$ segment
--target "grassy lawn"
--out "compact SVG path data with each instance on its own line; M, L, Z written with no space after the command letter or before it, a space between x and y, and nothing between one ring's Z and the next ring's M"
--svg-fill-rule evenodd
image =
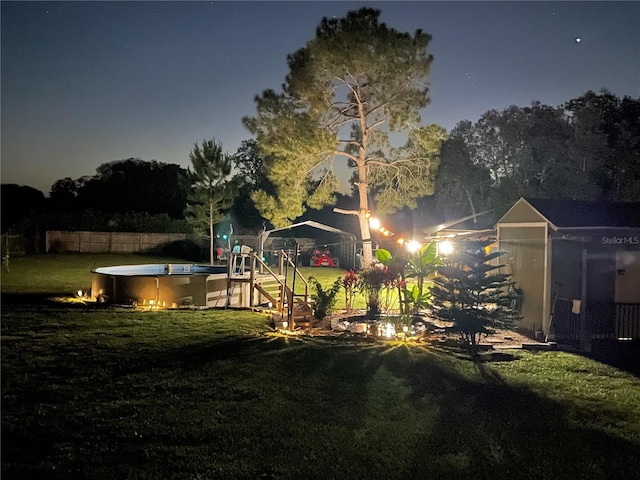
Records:
M50 254L42 255L11 258L8 273L4 265L0 274L0 280L2 287L2 293L21 294L45 294L49 293L68 294L75 292L82 288L88 288L91 284L91 271L97 267L115 265L161 263L191 263L177 258L161 257L132 254L113 255L105 254Z
M126 255L73 254L55 255L43 255L11 258L9 272L3 266L0 275L0 282L3 294L22 295L72 294L80 289L88 289L91 284L91 271L100 266L169 263L192 263L181 259L175 258L132 254ZM326 287L344 275L345 271L339 268L325 267L300 267L300 271L306 280L312 275ZM365 308L366 304L363 295L357 295L354 308ZM344 294L342 290L338 295L336 309L345 308ZM297 280L296 292L302 292L303 288L298 277ZM293 277L288 269L287 285L292 285Z
M144 479L257 479L261 478L306 479L441 479L601 479L638 478L640 459L640 379L615 368L569 353L512 351L503 354L503 361L473 362L436 348L392 342L376 343L354 337L285 337L272 333L266 315L236 310L182 311L142 311L63 304L12 302L3 306L1 331L2 389L2 477L9 479ZM65 290L80 261L53 263ZM31 281L36 292L43 288L37 278ZM3 272L2 293L16 290L7 289Z

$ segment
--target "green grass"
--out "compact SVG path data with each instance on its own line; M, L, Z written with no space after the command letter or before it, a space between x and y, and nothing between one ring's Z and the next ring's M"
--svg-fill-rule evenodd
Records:
M91 284L91 271L97 267L115 265L161 263L191 263L177 258L130 254L113 255L105 254L52 254L48 255L27 256L11 258L8 272L3 264L0 276L1 287L3 293L24 294L56 293L61 294L76 292L82 288L88 288Z
M396 342L377 343L354 337L285 337L272 333L266 315L236 310L182 311L138 311L130 309L89 307L59 303L36 304L13 302L3 306L1 331L2 353L2 478L255 479L259 478L432 479L599 479L638 478L640 459L640 379L616 369L570 353L511 351L503 355L503 361L471 362L448 351ZM78 266L63 262L55 267L74 269Z
M0 283L3 294L72 294L81 289L88 289L91 284L91 270L103 266L160 263L192 263L181 259L155 256L130 254L111 255L85 254L67 254L53 255L17 257L11 259L8 273L3 264L0 274ZM344 275L345 271L339 268L327 267L301 267L300 271L306 280L313 275L326 287ZM362 295L357 295L354 308L366 308L366 302ZM340 291L336 305L337 310L345 307L345 303L343 290ZM296 292L302 292L303 288L298 277L297 280ZM288 270L288 285L292 284L292 276Z

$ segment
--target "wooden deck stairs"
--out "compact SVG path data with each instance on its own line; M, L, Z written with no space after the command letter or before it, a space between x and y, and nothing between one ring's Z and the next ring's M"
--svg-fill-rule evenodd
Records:
M280 317L280 322L287 321L289 329L302 328L309 328L313 319L313 303L310 298L308 282L287 256L285 252L280 253L281 262L277 274L254 253L247 255L251 265L247 271L237 272L235 262L229 261L227 285L227 298L226 307L231 308L236 307L255 308L264 307L276 309L278 313L274 317ZM283 262L289 262L290 271L288 271L289 281L291 281L291 277L296 276L296 292L292 291L292 286L288 285ZM248 284L248 302L238 295L238 287ZM259 265L261 272L257 271Z

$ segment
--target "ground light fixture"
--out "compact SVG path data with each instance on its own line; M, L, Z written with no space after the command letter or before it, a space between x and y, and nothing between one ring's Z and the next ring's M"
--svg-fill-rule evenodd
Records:
M391 323L386 323L384 327L384 336L389 339L393 338L395 335L395 326Z

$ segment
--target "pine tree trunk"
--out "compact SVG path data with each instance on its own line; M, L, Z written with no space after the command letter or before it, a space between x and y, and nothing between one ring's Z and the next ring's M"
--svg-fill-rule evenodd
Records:
M212 206L210 206L210 210L209 211L210 215L209 220L209 225L210 243L209 247L210 253L210 265L214 265L214 242L215 244L213 217Z

